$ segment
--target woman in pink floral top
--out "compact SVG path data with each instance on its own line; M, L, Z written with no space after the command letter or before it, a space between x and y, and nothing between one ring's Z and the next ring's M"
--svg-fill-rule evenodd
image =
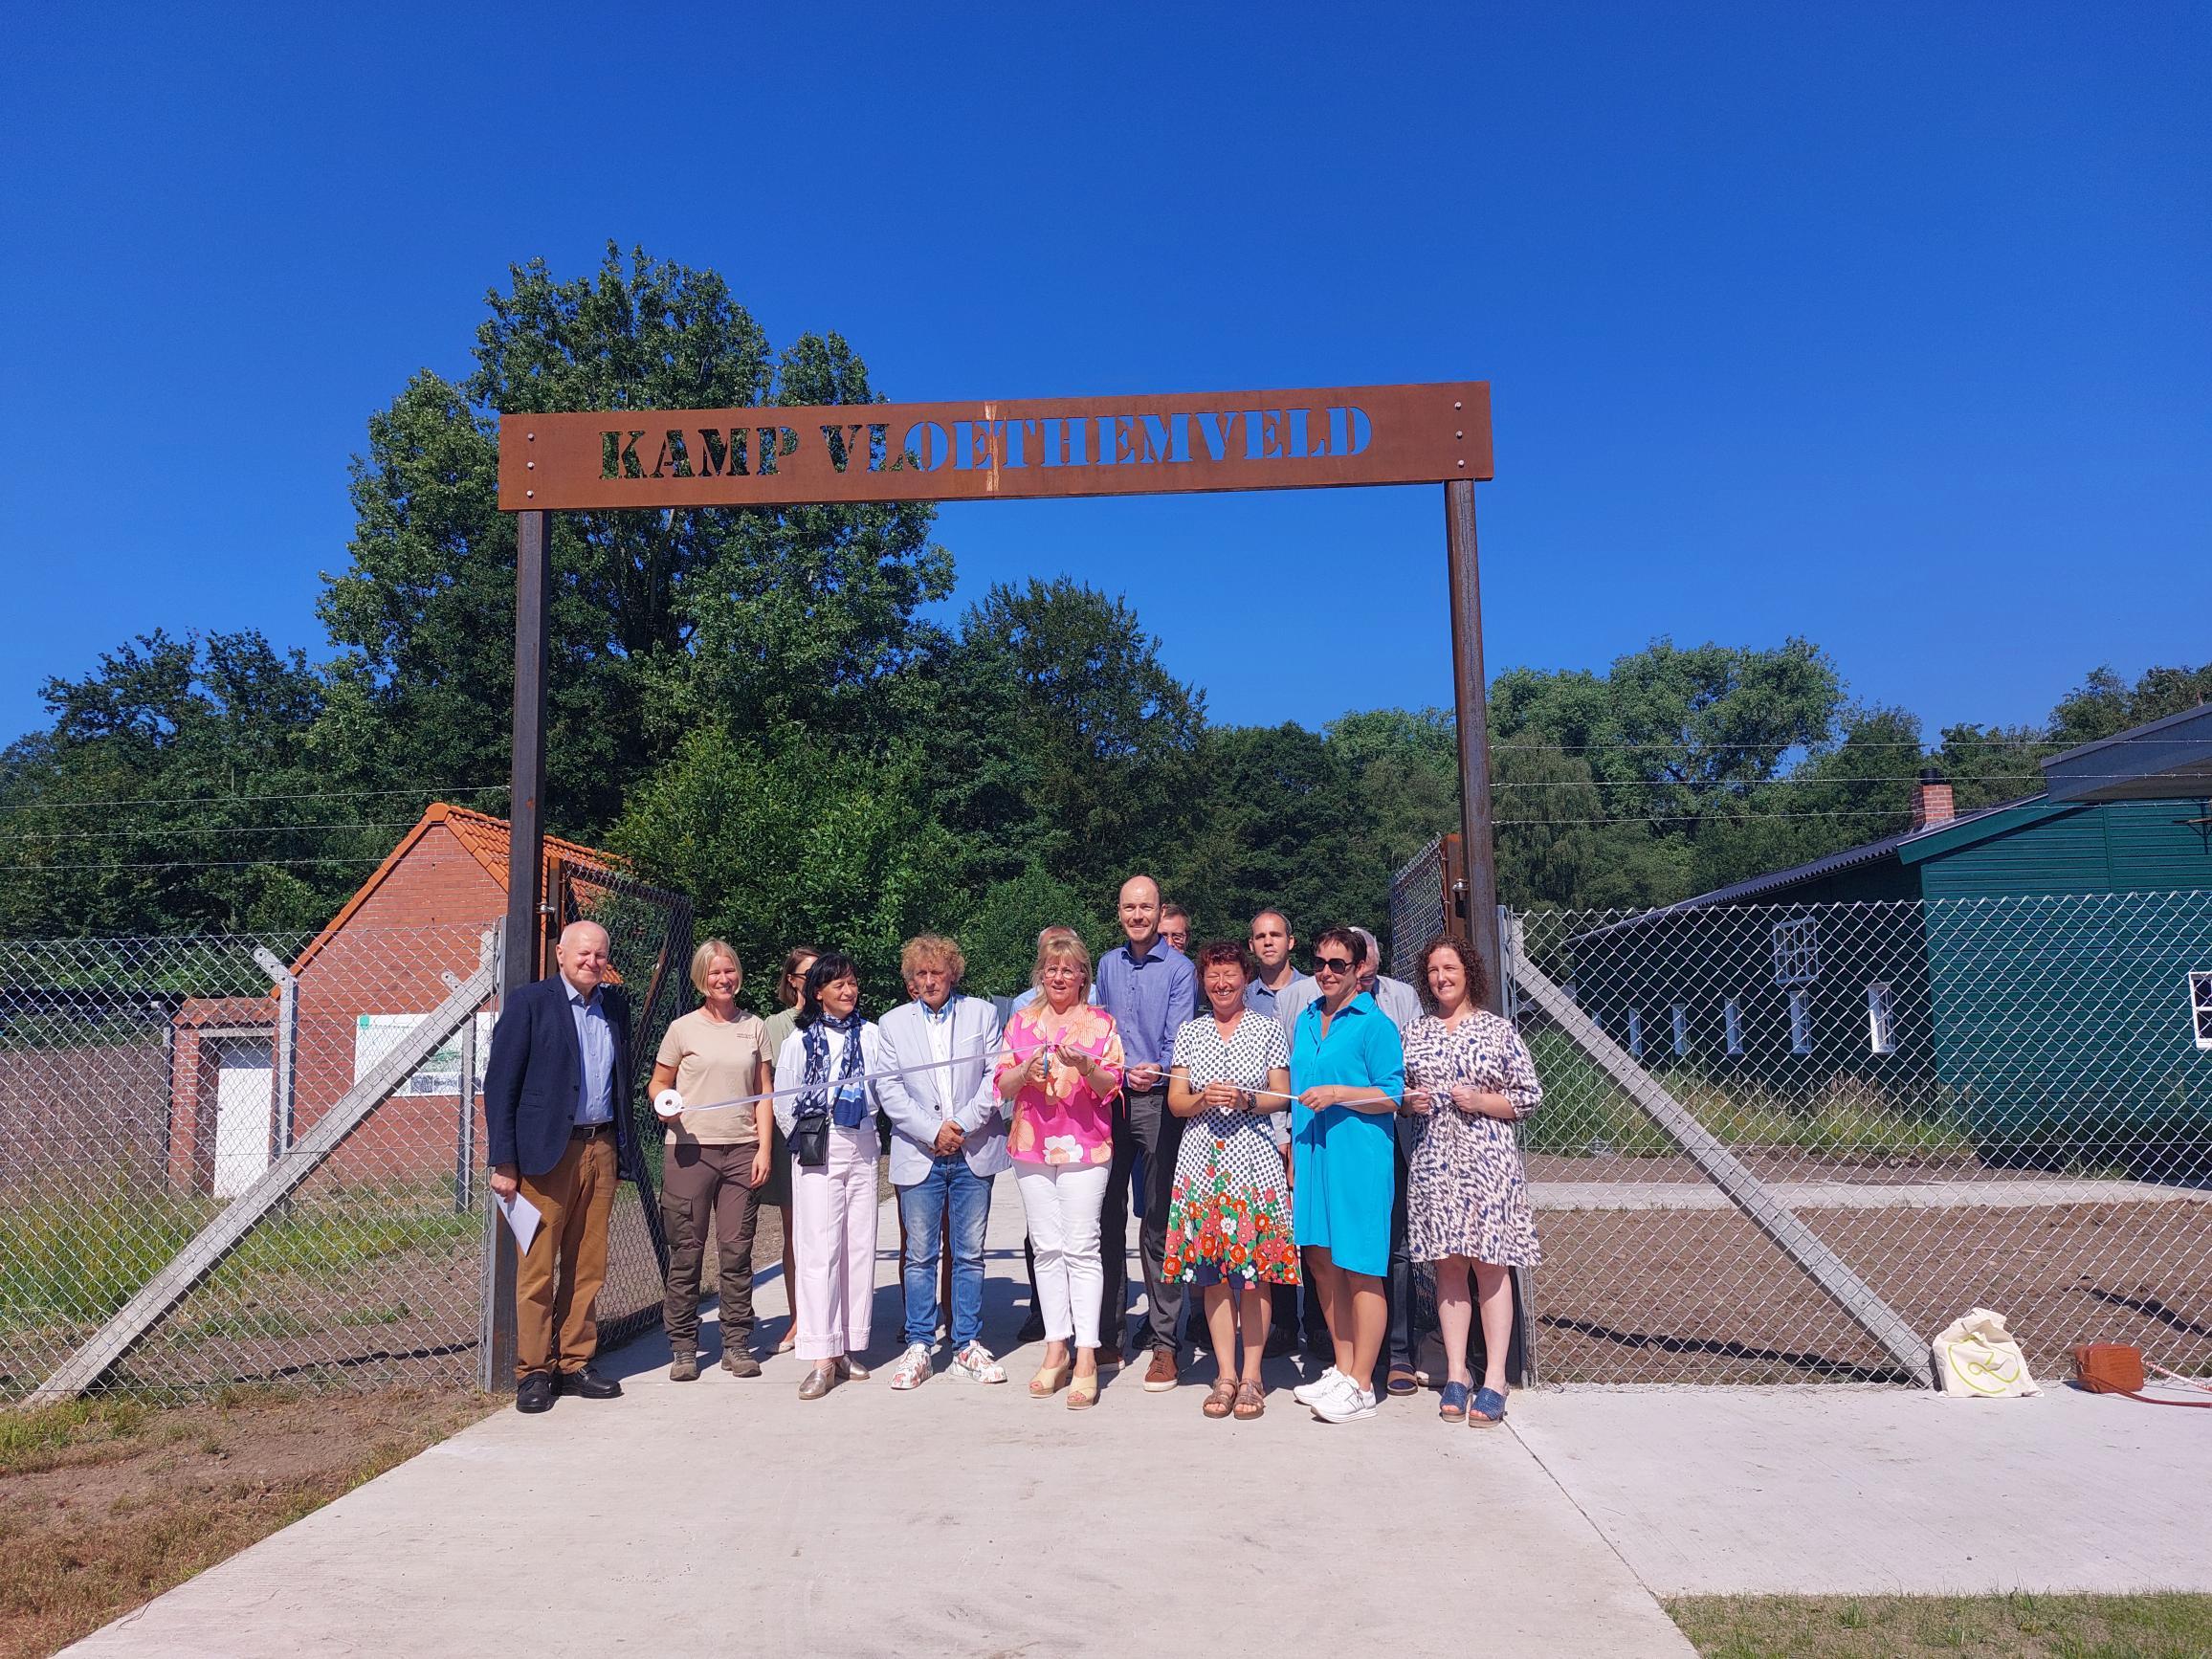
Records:
M1098 1394L1096 1362L1104 1277L1099 1249L1101 1208L1112 1157L1112 1101L1120 1089L1124 1066L1122 1045L1112 1016L1086 1001L1093 974L1088 951L1072 929L1054 928L1041 936L1032 981L1041 994L1009 1020L996 1079L1001 1098L1014 1102L1008 1144L1034 1250L1037 1291L1048 1339L1040 1369L1029 1387L1032 1397L1047 1398L1067 1383L1071 1409L1094 1405Z

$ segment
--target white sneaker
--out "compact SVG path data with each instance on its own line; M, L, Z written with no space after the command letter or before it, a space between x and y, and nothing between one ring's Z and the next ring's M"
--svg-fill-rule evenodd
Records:
M932 1369L932 1350L919 1342L909 1345L891 1374L890 1386L894 1391L907 1391L918 1387L929 1379Z
M1349 1384L1344 1390L1313 1403L1312 1409L1316 1417L1325 1422L1335 1424L1349 1423L1377 1416L1377 1402L1374 1393Z
M979 1341L972 1341L955 1355L952 1364L953 1373L979 1383L1005 1383L1007 1376L991 1352Z
M1349 1380L1333 1363L1314 1382L1296 1386L1293 1391L1293 1398L1300 1405L1312 1405L1319 1399L1349 1383Z

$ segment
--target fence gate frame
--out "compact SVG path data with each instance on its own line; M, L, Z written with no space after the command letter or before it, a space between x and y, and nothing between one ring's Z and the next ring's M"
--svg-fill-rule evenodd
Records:
M1468 850L1465 908L1471 942L1490 971L1493 1009L1504 976L1497 937L1474 485L1493 478L1489 385L1486 381L1191 394L704 409L505 412L498 423L498 504L516 518L517 554L508 900L499 984L501 996L540 976L540 945L554 910L544 881L543 793L554 513L1175 494L1442 483L1462 817ZM486 1353L511 1343L515 1318L513 1241L495 1228L484 1275ZM487 1383L511 1388L511 1377L486 1374Z

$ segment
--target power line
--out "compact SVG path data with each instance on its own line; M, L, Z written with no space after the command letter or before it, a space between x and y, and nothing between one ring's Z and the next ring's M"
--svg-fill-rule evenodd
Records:
M1637 814L1625 816L1519 819L1493 819L1493 827L1575 827L1618 824L1722 822L1732 825L1746 826L1777 821L1860 818L1894 819L1908 815L1906 807L1887 809L1847 809L1780 812L1754 812L1738 817L1720 818L1714 814Z
M0 866L0 873L18 872L48 873L111 871L158 871L187 869L233 869L284 866L382 863L385 855L332 855L334 856L218 861L184 860L161 862L131 862L55 864L25 863Z
M45 800L0 806L0 811L19 812L39 810L147 806L172 807L272 801L337 800L400 796L464 794L506 791L512 786L506 783L447 787L429 785L370 790L321 791L287 793L139 797L98 800Z
M353 830L381 830L410 828L416 820L373 822L345 822L318 824L238 826L167 826L100 831L52 831L36 830L14 830L8 832L24 840L64 841L89 839L120 839L163 836L223 835Z
M1833 787L1863 784L1891 784L1919 782L1914 777L1877 777L1846 775L1834 777L1808 777L1791 776L1769 779L1743 779L1726 778L1708 780L1659 778L1541 780L1530 781L1493 780L1493 790L1561 788L1618 788L1640 787L1697 789L1741 788L1759 789L1782 786ZM1940 780L1947 783L1994 783L2029 782L2026 778L2008 775L1963 777ZM2134 776L2130 774L2069 774L2069 778L2107 780Z

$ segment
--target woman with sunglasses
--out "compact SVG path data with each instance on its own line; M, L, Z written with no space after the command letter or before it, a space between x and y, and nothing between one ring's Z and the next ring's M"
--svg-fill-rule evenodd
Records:
M1294 1390L1294 1397L1325 1422L1346 1423L1375 1416L1373 1376L1388 1322L1385 1293L1395 1181L1395 1118L1404 1083L1404 1054L1397 1028L1357 985L1362 946L1349 929L1333 926L1316 937L1313 972L1320 996L1297 1016L1291 1046L1294 1235L1306 1257L1329 1329L1335 1360L1318 1380Z
M865 1380L870 1373L858 1358L870 1343L877 1226L876 1164L879 1153L874 1085L868 1078L883 1069L879 1029L860 1015L857 966L850 956L833 950L818 957L805 977L796 1030L785 1043L777 1060L775 1114L793 1148L792 1173L801 1272L795 1290L799 1355L812 1363L798 1391L802 1400L819 1400L842 1380ZM803 1154L816 1143L821 1161L807 1162Z

